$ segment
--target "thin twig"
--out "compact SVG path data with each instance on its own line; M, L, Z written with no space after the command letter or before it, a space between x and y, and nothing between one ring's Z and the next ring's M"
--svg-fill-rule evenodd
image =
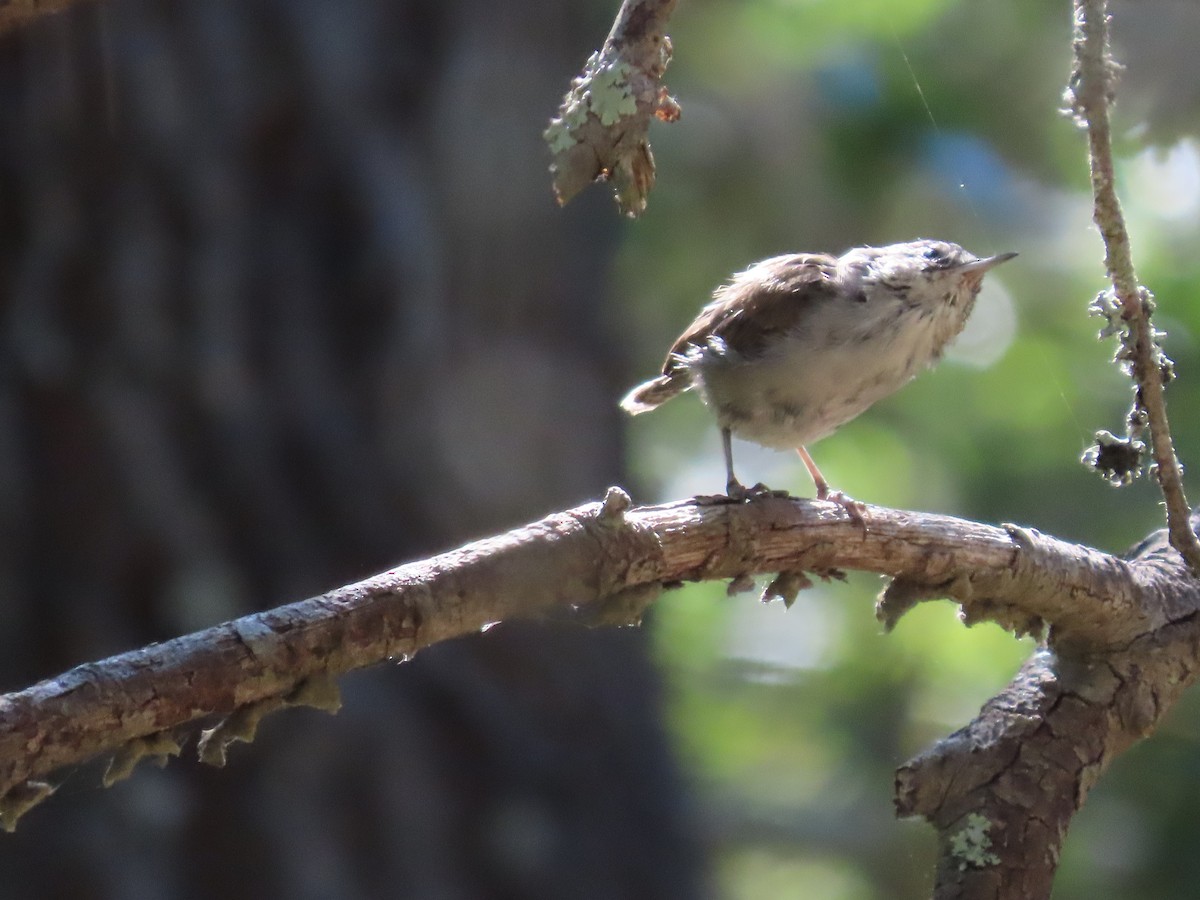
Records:
M1105 243L1107 272L1120 308L1120 315L1130 330L1131 367L1137 394L1136 406L1144 412L1151 439L1155 474L1164 498L1171 545L1184 557L1193 573L1200 574L1200 542L1189 524L1190 508L1183 488L1181 467L1175 452L1166 411L1164 376L1166 362L1157 345L1151 319L1152 305L1149 292L1139 283L1133 263L1130 240L1115 187L1109 108L1115 92L1115 76L1119 68L1110 54L1106 0L1075 0L1075 66L1068 94L1074 113L1086 128L1088 136L1095 222Z

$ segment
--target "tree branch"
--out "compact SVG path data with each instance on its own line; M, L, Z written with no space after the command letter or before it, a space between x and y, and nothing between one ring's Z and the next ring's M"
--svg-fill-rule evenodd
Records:
M921 815L938 829L940 850L934 898L1048 898L1063 842L1071 820L1104 770L1121 752L1148 735L1174 703L1197 679L1200 620L1192 613L1137 638L1124 647L1097 653L1078 646L1039 649L1002 693L990 700L973 722L897 770L896 805L900 816ZM1171 583L1193 601L1195 592L1185 563L1168 545L1167 532L1158 532L1138 547L1128 565L1134 570L1153 570L1159 585Z
M1113 288L1099 297L1093 308L1110 319L1110 330L1123 332L1122 348L1117 357L1130 366L1135 385L1135 405L1130 417L1128 444L1133 444L1138 433L1148 425L1154 458L1154 471L1164 497L1171 543L1188 562L1192 571L1200 575L1200 541L1189 525L1189 506L1182 484L1182 470L1174 449L1167 416L1164 385L1172 376L1171 363L1161 351L1151 320L1153 297L1138 281L1133 262L1130 241L1115 187L1109 110L1115 94L1115 80L1120 67L1111 57L1106 0L1075 0L1074 70L1065 96L1078 122L1088 133L1091 179L1094 198L1094 220L1106 245L1106 269ZM1092 452L1097 461L1116 443L1099 434L1100 443Z
M201 741L202 758L220 764L230 741L250 739L261 716L281 706L299 704L336 708L329 680L347 671L390 659L406 659L433 643L482 630L497 620L558 614L591 623L634 623L663 588L688 580L723 579L766 573L829 572L847 567L893 576L898 584L881 599L880 616L889 625L916 601L940 594L959 600L969 621L988 619L1019 630L1047 622L1054 645L1076 654L1126 644L1198 608L1193 582L1181 588L1176 565L1155 555L1134 563L1011 526L998 528L947 517L868 507L865 533L836 503L767 497L743 504L688 502L631 509L625 492L612 488L603 501L549 516L544 520L316 597L81 667L0 699L0 813L12 816L54 771L103 753L121 752L108 781L122 775L141 757L171 753L185 727L214 716L223 718Z
M672 45L664 30L677 0L624 0L603 47L589 58L581 75L574 80L556 116L543 134L553 154L551 169L555 194L562 205L595 180L612 180L619 209L631 217L643 212L655 178L654 162L647 135L651 119L673 122L679 118L680 108L660 82L671 57Z

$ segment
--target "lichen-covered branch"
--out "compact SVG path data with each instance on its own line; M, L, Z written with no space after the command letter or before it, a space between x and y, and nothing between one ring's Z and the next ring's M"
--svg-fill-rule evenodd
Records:
M560 204L565 204L594 180L611 180L621 212L637 217L644 209L655 178L654 161L647 135L651 120L676 121L681 109L661 83L673 49L664 29L677 0L624 0L603 47L590 56L581 75L574 79L557 114L543 134L553 155L551 169L554 191Z
M1200 621L1190 614L1140 636L1123 647L1110 647L1102 653L1076 645L1040 649L1025 665L1005 690L990 700L971 724L932 747L899 769L896 784L896 809L901 816L923 816L938 829L940 850L934 898L1048 898L1064 838L1071 821L1102 773L1119 754L1150 733L1184 691L1196 681L1199 668ZM1138 548L1129 566L1154 570L1159 584L1174 583L1190 598L1192 579L1181 557L1169 548L1166 532L1159 532Z
M1132 257L1130 240L1115 187L1109 110L1115 95L1115 81L1120 66L1111 58L1106 0L1075 0L1074 66L1066 98L1072 113L1088 135L1095 222L1105 243L1107 273L1113 287L1099 296L1092 309L1110 320L1105 332L1121 334L1122 343L1117 358L1128 368L1135 384L1135 399L1124 439L1102 431L1086 459L1119 484L1140 468L1138 434L1149 428L1156 476L1165 500L1171 544L1185 557L1194 573L1200 573L1200 543L1188 524L1190 508L1183 488L1181 468L1174 447L1167 416L1164 385L1172 376L1172 364L1162 352L1151 319L1153 296L1138 281Z
M343 672L389 659L405 659L437 641L480 631L493 621L565 614L592 623L634 623L663 588L686 581L781 573L763 593L786 598L808 582L800 573L855 569L890 575L896 582L880 602L880 617L889 624L921 598L946 595L961 602L967 620L991 619L1016 630L1048 624L1051 645L1073 653L1122 647L1194 612L1198 604L1189 582L1181 588L1170 560L1149 557L1133 563L1012 526L999 528L946 517L867 507L865 531L836 504L770 496L739 504L695 501L632 509L624 492L613 488L604 501L556 514L523 528L389 571L330 593L78 668L0 700L0 820L48 795L53 772L103 753L118 754L106 781L121 778L144 756L163 761L203 721L211 725L200 744L204 760L220 764L231 742L251 739L261 717L288 704L337 709L332 679Z
M897 770L896 802L899 815L921 815L939 830L939 851L934 898L1049 898L1066 831L1090 790L1114 758L1153 729L1200 671L1200 622L1195 614L1200 552L1167 419L1163 386L1173 373L1151 322L1153 297L1137 280L1127 231L1115 188L1109 112L1118 68L1110 53L1105 0L1075 0L1075 64L1066 98L1078 123L1087 130L1095 221L1104 241L1111 289L1100 294L1091 309L1108 320L1102 335L1120 336L1117 359L1133 378L1135 398L1123 437L1102 431L1084 459L1117 485L1128 482L1142 470L1143 433L1149 429L1156 476L1166 502L1168 528L1139 545L1123 569L1137 586L1118 600L1142 611L1142 617L1118 615L1130 629L1126 638L1096 642L1077 629L1061 630L1062 620L1053 623L1048 640L1003 691L987 703L974 721ZM909 589L899 580L891 589L901 610L909 596L921 599L921 585ZM1107 618L1105 602L1096 607L1084 602L1077 608Z

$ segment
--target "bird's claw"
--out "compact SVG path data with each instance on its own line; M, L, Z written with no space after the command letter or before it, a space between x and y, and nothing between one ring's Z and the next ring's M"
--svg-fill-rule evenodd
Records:
M749 502L756 499L771 497L780 498L786 498L790 494L784 490L774 490L760 482L748 488L736 481L732 481L727 484L726 496L729 502Z
M769 498L791 498L789 491L772 489L760 482L751 487L747 487L736 481L732 481L727 484L726 494L712 495L697 495L693 501L699 505L706 506L747 503L758 499Z
M867 528L867 524L865 516L867 505L850 497L841 491L828 492L823 496L818 496L818 500L824 500L836 504L844 509L853 523L863 530L865 535Z

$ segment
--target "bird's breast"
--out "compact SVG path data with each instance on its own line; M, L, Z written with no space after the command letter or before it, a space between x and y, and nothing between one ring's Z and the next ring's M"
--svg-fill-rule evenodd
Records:
M893 309L866 310L859 303L858 308L828 309L767 345L758 355L748 358L716 341L692 354L688 365L703 399L715 411L720 425L744 438L770 447L787 448L811 443L826 436L896 390L937 359L945 343L956 331L933 309L895 305Z

